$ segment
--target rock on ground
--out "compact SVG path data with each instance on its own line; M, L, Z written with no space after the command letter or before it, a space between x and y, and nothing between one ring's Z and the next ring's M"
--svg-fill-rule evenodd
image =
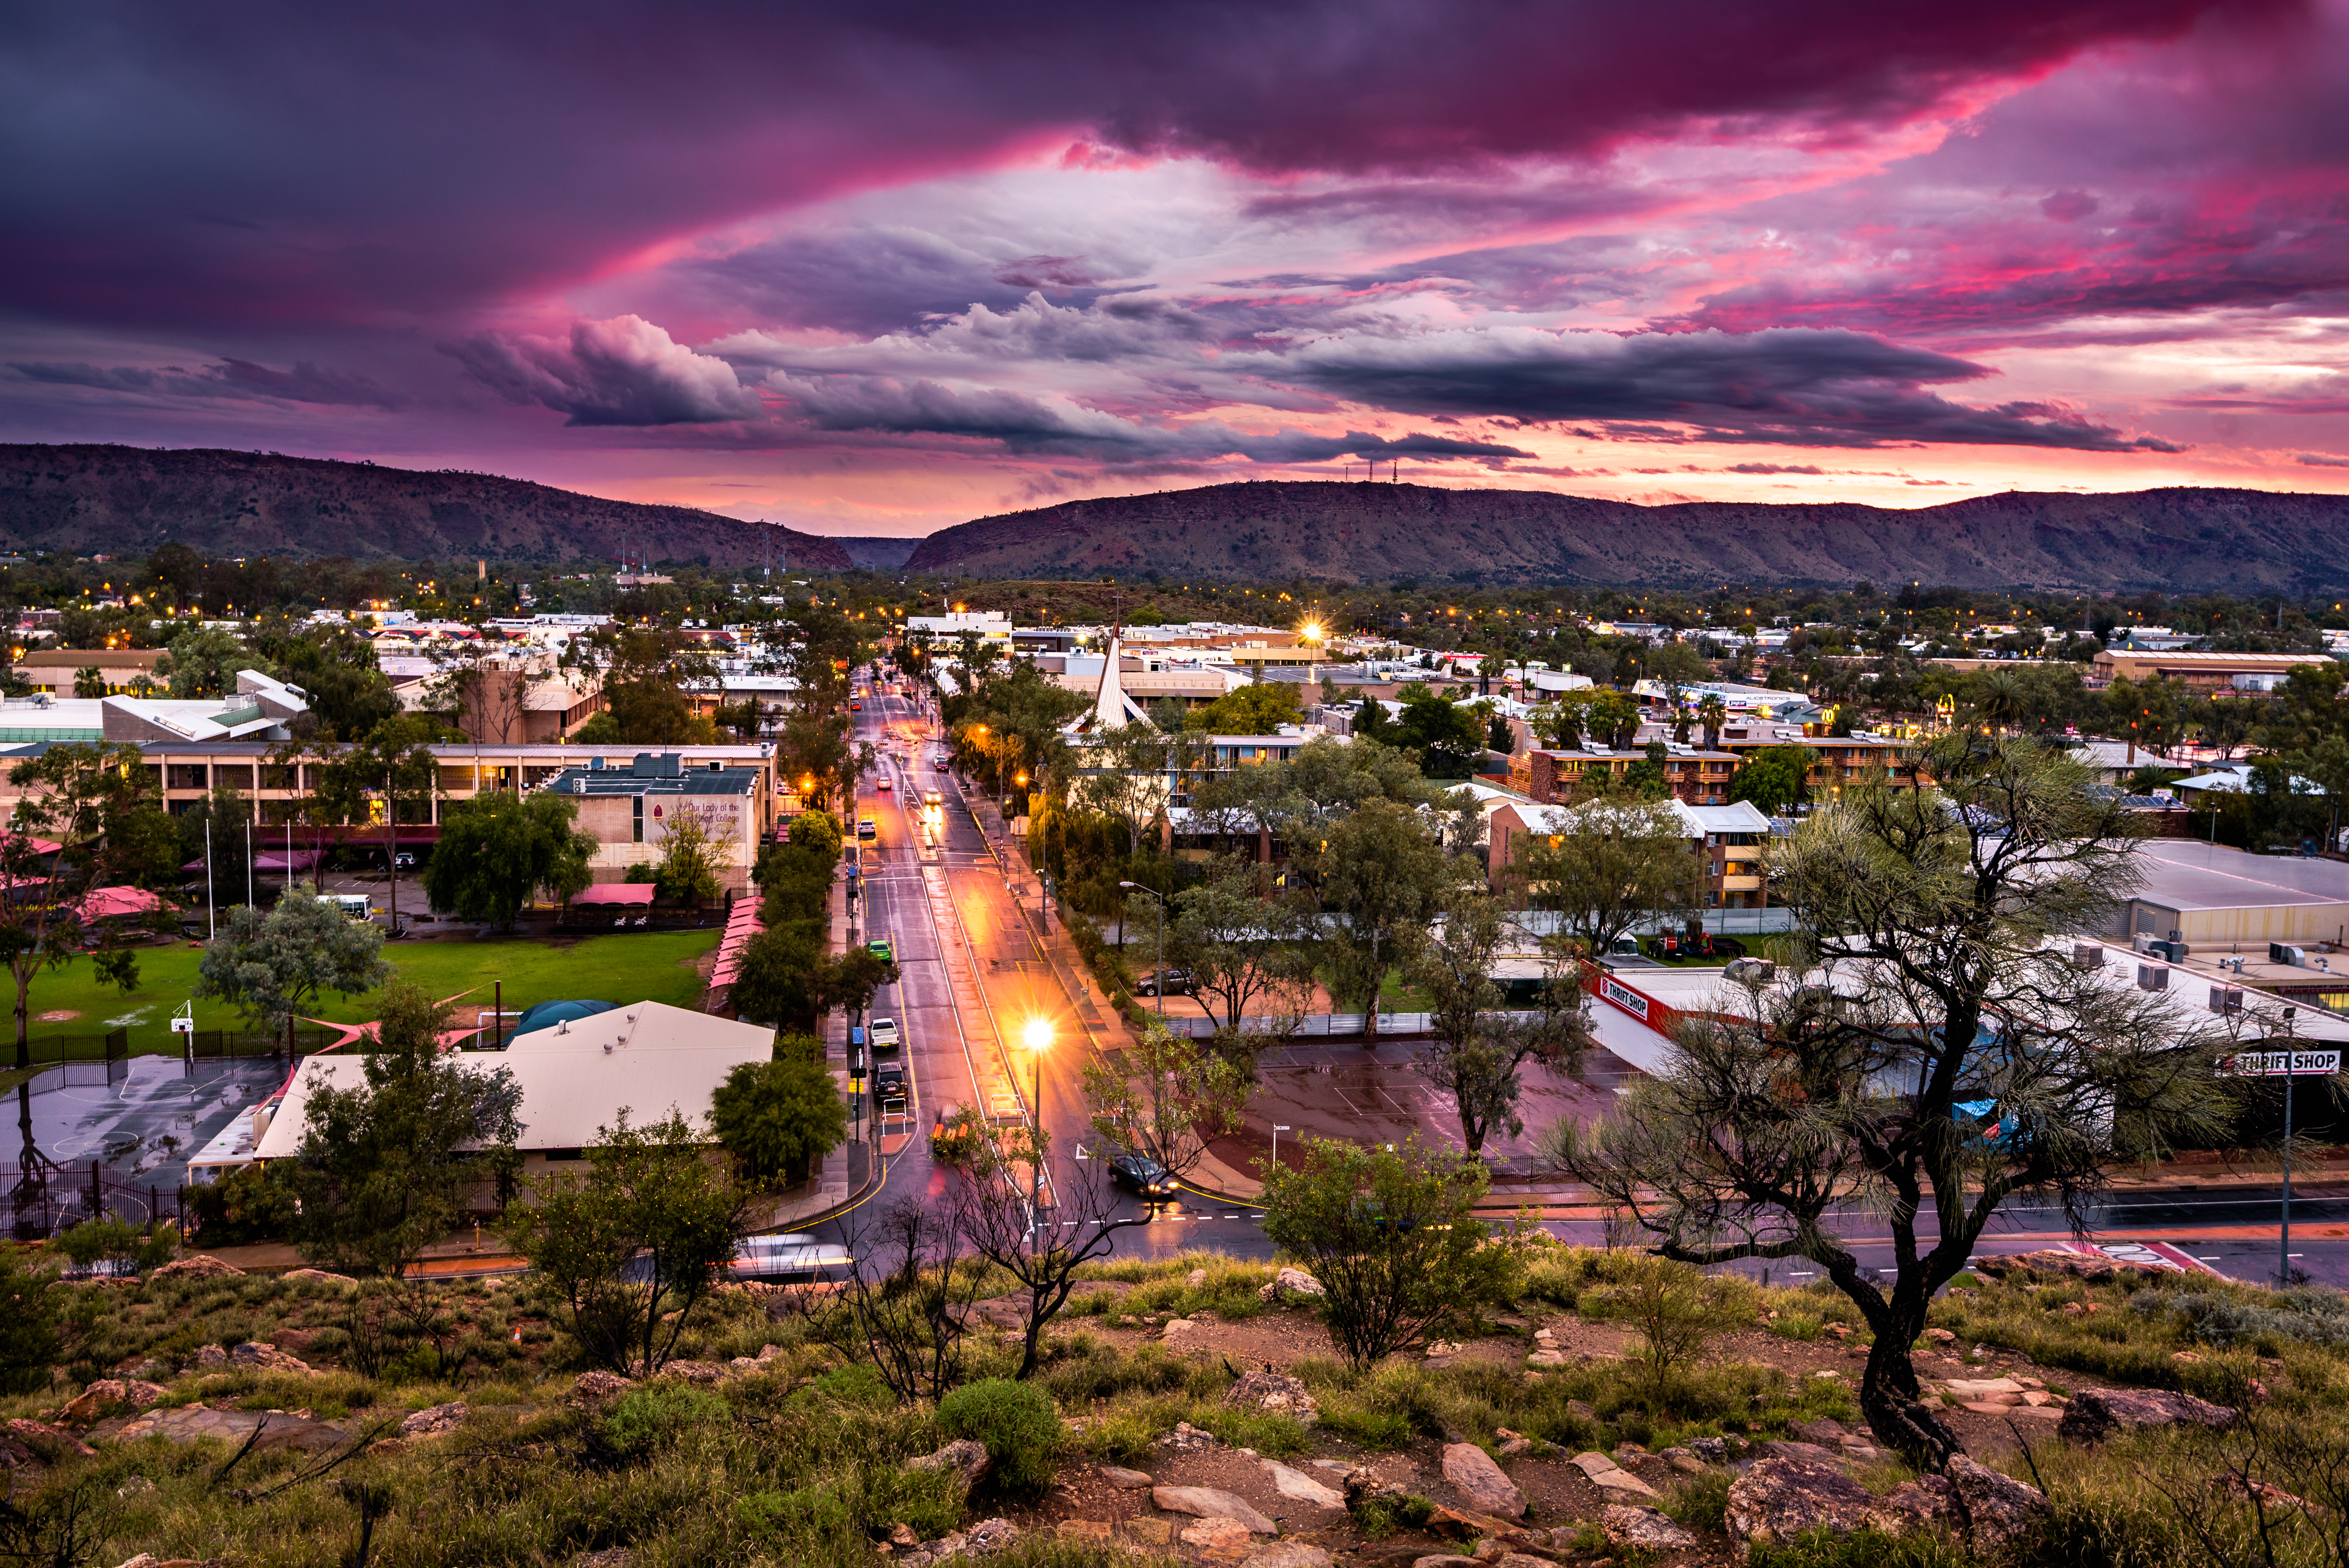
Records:
M212 1255L199 1253L187 1256L161 1265L149 1274L150 1280L179 1278L200 1278L242 1276L245 1272Z
M1135 1490L1149 1487L1154 1484L1154 1478L1145 1472L1115 1466L1103 1465L1097 1468L1096 1472L1108 1485L1123 1490Z
M244 1342L229 1350L229 1360L233 1365L269 1371L307 1375L313 1370L306 1363L266 1342Z
M1444 1447L1442 1460L1444 1475L1479 1511L1511 1520L1524 1515L1527 1504L1522 1492L1486 1452L1472 1443L1453 1443Z
M1261 1460L1260 1464L1281 1496L1324 1509L1343 1509L1346 1500L1342 1493L1277 1460Z
M1696 1537L1656 1509L1611 1503L1601 1510L1601 1525L1610 1543L1619 1548L1656 1551L1673 1551L1696 1546Z
M1590 1481L1603 1491L1653 1500L1660 1495L1648 1483L1620 1467L1609 1456L1592 1450L1574 1457L1569 1462L1580 1470Z
M1984 1466L1961 1453L1951 1459L1944 1471L1965 1524L1971 1547L1979 1553L1994 1556L2032 1532L2050 1510L2044 1496L2037 1490Z
M595 1369L580 1374L574 1382L570 1398L575 1401L598 1400L614 1397L632 1387L632 1380L605 1370Z
M454 1401L428 1408L412 1413L402 1421L397 1434L399 1439L410 1440L440 1436L456 1429L467 1418L467 1406L461 1401Z
M1283 1541L1258 1547L1243 1559L1241 1568L1331 1568L1333 1560L1329 1551L1304 1542Z
M1285 1266L1278 1270L1275 1279L1259 1287L1259 1296L1268 1302L1280 1303L1293 1296L1319 1297L1327 1294L1320 1282L1308 1272L1290 1266Z
M1206 1518L1184 1528L1179 1534L1180 1542L1212 1563L1237 1564L1250 1552L1253 1535L1246 1525L1237 1521L1221 1518Z
M1311 1426L1318 1420L1318 1406L1303 1380L1268 1369L1245 1374L1225 1393L1225 1405L1292 1415L1302 1424Z
M1877 1499L1834 1464L1815 1460L1775 1457L1758 1460L1730 1489L1726 1511L1727 1530L1744 1553L1755 1544L1784 1547L1809 1531L1821 1529L1841 1536L1865 1525Z
M66 1425L85 1426L98 1419L107 1408L129 1405L135 1412L153 1408L166 1398L169 1391L160 1385L144 1381L107 1378L96 1381L58 1412L57 1419Z
M1154 1505L1164 1511L1194 1515L1205 1519L1223 1519L1241 1523L1253 1532L1268 1535L1278 1534L1278 1525L1242 1499L1231 1493L1212 1488L1160 1485L1153 1488Z
M1954 1491L1948 1479L1939 1475L1927 1475L1903 1483L1878 1501L1866 1516L1868 1526L1889 1534L1901 1535L1950 1527L1955 1521Z
M907 1468L933 1471L951 1471L960 1475L966 1486L976 1486L986 1473L989 1463L988 1454L984 1445L973 1439L964 1439L951 1441L932 1453L906 1460Z
M2058 1427L2059 1435L2069 1441L2093 1443L2148 1427L2198 1426L2215 1429L2229 1426L2237 1418L2238 1411L2183 1393L2162 1390L2127 1389L2085 1389L2075 1393Z

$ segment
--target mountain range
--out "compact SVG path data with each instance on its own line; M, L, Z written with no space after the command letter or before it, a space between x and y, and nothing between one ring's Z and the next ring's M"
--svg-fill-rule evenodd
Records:
M2010 491L1910 511L1846 503L1690 502L1652 506L1542 491L1322 481L1243 483L1082 500L977 520L929 535L905 563L910 573L1017 579L1084 578L1532 583L1683 588L1920 583L1968 587L2313 594L2349 587L2349 496L2178 487L2110 495Z
M848 551L829 539L688 508L610 500L543 485L464 470L420 470L224 449L155 449L108 445L0 445L0 542L17 550L143 554L173 541L208 555L544 561L627 558L738 567L760 565L780 552L792 571L844 572L853 568Z

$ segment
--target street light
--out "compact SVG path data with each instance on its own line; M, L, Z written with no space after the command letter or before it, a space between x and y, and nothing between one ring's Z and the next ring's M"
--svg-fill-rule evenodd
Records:
M1164 943L1165 907L1165 899L1154 891L1131 881L1121 881L1118 885L1123 889L1141 892L1152 896L1158 903L1159 924L1157 945L1157 972L1154 980L1154 991L1157 1014L1163 1024L1164 1013L1164 992L1166 982L1164 960Z
M1040 1229L1041 1181L1044 1135L1041 1095L1043 1058L1051 1042L1052 1027L1048 1017L1039 1016L1030 1018L1024 1029L1024 1043L1032 1054L1035 1066L1035 1091L1031 1109L1031 1167L1032 1171L1031 1221Z

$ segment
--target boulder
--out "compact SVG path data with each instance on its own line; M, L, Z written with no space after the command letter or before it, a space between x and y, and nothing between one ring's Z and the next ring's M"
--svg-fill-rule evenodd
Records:
M1527 1356L1527 1364L1530 1367L1547 1369L1568 1365L1570 1359L1565 1353L1555 1348L1544 1347L1534 1350Z
M1830 1449L1839 1446L1850 1433L1840 1422L1827 1418L1790 1423L1789 1430L1802 1441Z
M730 1368L714 1363L689 1359L675 1359L667 1362L659 1368L659 1375L699 1385L715 1384L728 1377Z
M984 1445L973 1439L963 1439L951 1441L934 1452L906 1460L907 1468L929 1471L947 1471L959 1474L966 1486L976 1486L988 1471L989 1458Z
M1610 1544L1621 1548L1652 1551L1674 1551L1696 1546L1696 1537L1659 1511L1646 1507L1609 1503L1602 1508L1600 1522Z
M415 1411L403 1419L397 1434L400 1439L413 1440L440 1437L456 1429L465 1421L468 1408L463 1401L452 1401Z
M1185 1288L1191 1290L1198 1290L1205 1287L1207 1278L1206 1271L1202 1267L1189 1272L1185 1278Z
M1840 1537L1866 1525L1876 1498L1833 1463L1806 1459L1769 1457L1758 1460L1731 1485L1726 1508L1726 1530L1744 1556L1755 1545L1786 1547L1807 1532L1820 1529Z
M1212 1488L1157 1485L1152 1489L1154 1505L1167 1511L1189 1514L1204 1519L1231 1521L1243 1525L1255 1533L1269 1535L1278 1534L1278 1525L1244 1500L1229 1492Z
M1276 1460L1262 1460L1258 1462L1281 1496L1321 1509L1343 1509L1346 1504L1345 1494Z
M1411 1568L1487 1568L1483 1560L1471 1556L1440 1553L1420 1556L1413 1561Z
M254 1438L256 1449L288 1449L309 1454L340 1447L349 1436L336 1425L280 1411L256 1413L238 1410L214 1410L199 1404L153 1411L132 1419L115 1435L129 1442L154 1434L179 1444L208 1439L224 1441L234 1448Z
M1251 1532L1239 1522L1220 1518L1207 1518L1185 1527L1179 1532L1179 1542L1209 1563L1237 1564L1250 1553L1253 1543Z
M1963 1453L1951 1458L1944 1471L1973 1551L1986 1556L1996 1556L2030 1534L2051 1511L2044 1495L2036 1489L1980 1464Z
M1583 1472L1592 1483L1609 1493L1653 1500L1660 1496L1648 1483L1619 1466L1609 1456L1593 1451L1575 1456L1569 1462Z
M1151 1487L1154 1479L1145 1472L1120 1467L1104 1465L1097 1468L1096 1472L1108 1485L1120 1490L1136 1490Z
M181 1278L199 1279L214 1277L241 1276L246 1272L211 1255L199 1253L190 1255L161 1265L151 1272L148 1277L151 1280Z
M1242 1560L1241 1568L1331 1568L1333 1561L1330 1553L1321 1547L1299 1541L1281 1541L1256 1548Z
M2130 1274L2151 1274L2163 1272L2158 1265L2121 1262L2099 1253L2076 1253L2055 1249L2046 1249L2029 1253L1983 1258L1974 1265L1976 1273L2002 1279L2013 1274L2044 1273L2066 1275L2090 1284L2107 1283Z
M229 1364L228 1353L225 1348L216 1344L208 1344L199 1347L193 1358L192 1366L195 1370L204 1371L224 1369Z
M1698 1458L1710 1465L1726 1465L1735 1455L1744 1452L1747 1445L1743 1439L1709 1437L1691 1439L1686 1448Z
M1953 1331L1940 1327L1929 1327L1924 1332L1924 1337L1928 1342L1940 1346L1948 1346L1956 1343L1957 1336Z
M1318 1405L1302 1380L1268 1369L1246 1373L1226 1392L1225 1405L1292 1415L1302 1424L1311 1426L1318 1420Z
M1479 1511L1498 1517L1511 1519L1522 1517L1527 1508L1524 1494L1484 1449L1471 1443L1446 1444L1442 1452L1443 1475Z
M145 1411L162 1402L169 1391L161 1386L149 1382L106 1377L94 1382L58 1412L57 1421L69 1426L87 1426L108 1412L128 1405L133 1411Z
M1327 1294L1319 1281L1308 1272L1289 1266L1284 1266L1278 1270L1275 1279L1259 1287L1259 1296L1268 1302L1281 1304L1297 1297L1319 1297Z
M1178 1421L1174 1430L1156 1439L1154 1446L1174 1451L1194 1451L1216 1449L1224 1446L1214 1435L1185 1421Z
M32 1457L47 1461L67 1455L84 1458L95 1457L96 1451L70 1432L54 1425L26 1418L10 1418L0 1424L0 1433L16 1445L28 1449Z
M1170 1522L1148 1516L1137 1516L1123 1520L1120 1527L1129 1540L1151 1546L1164 1547L1172 1544L1174 1533Z
M309 1267L293 1270L284 1277L287 1280L323 1283L339 1285L354 1285L357 1282L350 1276Z
M247 1341L229 1350L229 1361L234 1366L265 1371L302 1375L309 1375L313 1369L299 1358L278 1349L271 1343Z
M1905 1482L1877 1501L1865 1519L1868 1526L1888 1534L1901 1535L1949 1528L1954 1522L1954 1500L1951 1481L1940 1475L1928 1475Z
M574 1381L570 1397L574 1402L598 1401L615 1397L634 1386L632 1380L605 1370L595 1369L581 1373Z
M2116 1435L2152 1427L2199 1427L2217 1429L2231 1425L2239 1412L2180 1392L2141 1389L2084 1389L2074 1395L2057 1430L2065 1440L2093 1444Z

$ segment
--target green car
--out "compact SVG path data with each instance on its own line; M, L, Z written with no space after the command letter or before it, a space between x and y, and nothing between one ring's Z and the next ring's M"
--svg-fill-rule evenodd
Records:
M885 962L894 963L894 950L891 937L875 937L868 942L867 950L874 956Z

